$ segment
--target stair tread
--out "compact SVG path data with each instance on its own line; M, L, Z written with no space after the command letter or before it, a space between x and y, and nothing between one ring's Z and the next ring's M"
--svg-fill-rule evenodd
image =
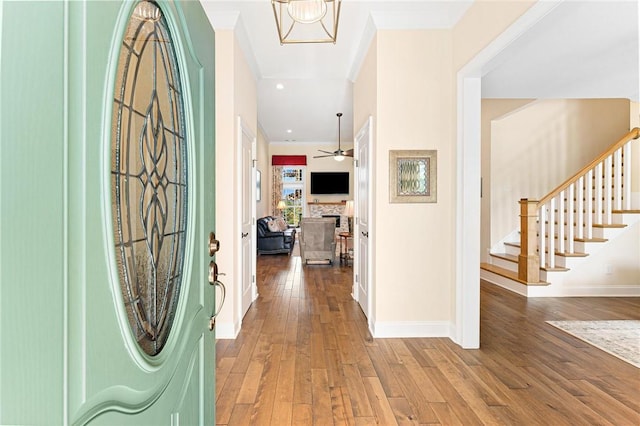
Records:
M490 253L490 256L499 258L508 261L516 263L518 262L518 256L505 253Z
M542 281L535 283L528 282L518 279L518 273L498 266L487 263L480 263L480 267L485 270L515 281L528 286L546 286L550 284L550 283Z
M518 278L518 272L499 266L487 263L481 263L481 269L525 285L550 285L546 282L534 283L528 283ZM582 227L590 226L597 229L620 229L625 228L629 225L622 223L607 224L605 223L593 223L589 225L586 223L582 223ZM491 258L501 259L509 262L518 263L518 256L506 253L489 253ZM609 240L606 238L581 238L573 236L573 241L584 243L603 243ZM555 255L566 258L576 258L589 256L588 253L573 252L573 253L555 251ZM640 214L640 209L616 209L611 211L612 214ZM541 266L539 270L547 272L561 272L568 271L571 269L564 267L556 266L552 268ZM544 224L548 225L550 222L559 228L568 224L561 219L550 217ZM512 241L503 243L505 247L510 247L521 248L521 243L518 241ZM574 214L580 214L578 206L572 210ZM568 205L564 210L565 215L571 212ZM568 240L568 234L563 237L567 242ZM586 207L581 212L586 214L587 210ZM574 227L578 226L577 222L573 222ZM560 209L556 209L556 213L563 211ZM554 235L554 239L558 240L558 235ZM543 226L538 220L538 226ZM550 237L546 235L547 240ZM595 213L594 209L591 213ZM507 263L503 265L509 266ZM604 217L599 218L604 220Z
M627 224L621 223L601 224L597 223L593 223L592 222L591 227L596 228L624 228L628 226ZM557 227L561 226L566 227L568 224L564 221L561 225L559 222L555 221L552 223ZM582 223L582 227L584 228L588 227L587 223ZM577 221L572 224L574 227L578 227ZM549 225L550 221L545 221L544 225Z
M548 272L565 272L571 270L568 268L556 266L552 268L546 267L541 267L540 269L545 271Z
M555 253L557 256L566 257L587 257L590 256L586 253L572 252L574 253L562 252L557 252Z
M573 242L607 242L608 240L609 239L601 238L581 238L575 237ZM506 242L502 244L509 246L520 248L521 244L518 242ZM558 237L554 237L555 240ZM564 240L567 241L566 237Z

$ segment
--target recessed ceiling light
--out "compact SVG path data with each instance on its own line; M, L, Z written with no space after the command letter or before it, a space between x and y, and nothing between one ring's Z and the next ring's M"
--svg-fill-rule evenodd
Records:
M287 129L286 132L290 134L292 133L292 129Z
M284 88L284 85L281 83L277 83L276 85L276 89L281 90L285 89Z

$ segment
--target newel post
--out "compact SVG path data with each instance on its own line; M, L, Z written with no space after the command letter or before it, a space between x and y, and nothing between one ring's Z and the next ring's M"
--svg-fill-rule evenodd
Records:
M537 227L536 225L538 217L537 212L537 201L525 199L520 199L520 214L521 250L518 259L518 278L523 281L531 283L536 283L540 281L540 259L537 253Z

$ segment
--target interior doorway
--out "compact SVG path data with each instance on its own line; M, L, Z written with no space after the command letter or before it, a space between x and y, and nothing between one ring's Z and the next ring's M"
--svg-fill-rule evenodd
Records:
M257 188L256 184L257 174L255 165L256 151L256 138L240 116L237 120L238 136L238 144L240 152L238 157L241 163L238 168L240 175L239 180L241 184L242 192L239 198L240 223L239 264L239 271L240 282L237 288L240 317L240 322L254 300L258 297L256 281L256 227L255 223Z
M368 233L371 227L372 205L372 198L370 194L370 183L372 179L372 126L373 118L369 117L358 133L354 141L355 165L355 174L357 178L354 184L355 190L355 213L353 229L354 247L354 256L353 297L359 304L367 319L368 326L371 331L372 321L371 289L375 282L371 273L370 248L374 237Z

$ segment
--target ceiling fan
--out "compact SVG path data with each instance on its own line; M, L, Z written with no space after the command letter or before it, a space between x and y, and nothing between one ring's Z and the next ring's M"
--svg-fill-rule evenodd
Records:
M345 157L353 157L353 149L345 150L341 150L340 137L340 121L343 114L341 113L337 113L338 121L338 149L332 152L321 150L319 151L328 155L320 155L312 157L316 158L333 157L337 161L343 161Z

